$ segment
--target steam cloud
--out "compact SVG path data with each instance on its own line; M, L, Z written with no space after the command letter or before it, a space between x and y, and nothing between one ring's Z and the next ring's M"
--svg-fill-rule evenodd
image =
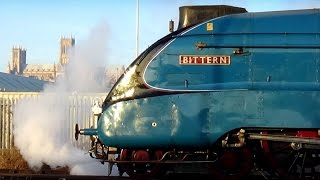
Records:
M76 92L105 92L105 80L100 78L105 76L103 73L103 67L101 71L97 70L105 64L107 52L107 37L109 34L107 23L103 22L94 28L87 39L78 43L72 51L69 64L65 68L65 74L58 78L56 82L45 87L44 91L39 96L37 100L31 99L23 99L19 101L15 107L13 114L14 137L15 145L20 151L24 158L32 169L38 170L44 163L53 168L60 166L67 166L71 168L71 174L78 175L107 175L107 166L102 164L88 156L85 151L76 148L72 143L69 134L74 130L65 124L71 123L66 121L67 117L67 113L65 113L69 106L68 96ZM84 120L84 117L76 120L79 121Z

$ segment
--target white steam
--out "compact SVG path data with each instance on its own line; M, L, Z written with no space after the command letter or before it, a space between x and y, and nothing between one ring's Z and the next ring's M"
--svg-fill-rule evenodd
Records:
M69 64L65 67L65 71L64 75L58 78L56 82L45 87L44 91L40 94L37 100L31 99L23 99L19 101L15 107L13 114L14 138L16 147L18 148L30 167L36 170L40 168L44 163L53 168L60 166L67 166L71 168L71 173L77 175L107 175L107 166L102 164L96 160L91 158L85 151L78 149L71 144L70 131L74 131L67 125L71 122L66 122L68 114L69 102L68 97L75 92L89 92L93 93L100 92L106 92L105 81L102 77L105 77L104 71L107 52L107 36L110 36L106 23L102 23L92 30L88 39L81 42L77 42L75 47L72 51ZM81 121L85 119L80 117L77 121Z

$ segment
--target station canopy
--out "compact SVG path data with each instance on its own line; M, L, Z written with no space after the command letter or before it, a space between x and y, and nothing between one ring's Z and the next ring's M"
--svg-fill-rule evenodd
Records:
M39 92L43 90L45 84L49 83L51 82L36 79L31 77L26 77L18 75L11 74L5 73L0 72L0 92Z

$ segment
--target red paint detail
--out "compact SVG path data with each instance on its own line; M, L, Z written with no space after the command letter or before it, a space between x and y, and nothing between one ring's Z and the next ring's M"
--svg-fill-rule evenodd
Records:
M121 149L119 160L122 161L126 161L127 159L127 149Z
M216 179L231 180L235 180L244 179L248 176L251 171L253 167L253 163L252 159L253 159L251 151L247 148L246 147L239 149L241 151L236 152L231 152L227 151L223 152L223 156L214 163L209 163L209 173ZM229 174L228 171L234 171L234 173Z
M238 159L237 154L233 152L231 152L225 151L222 158L221 159L223 167L229 169L233 169L237 167Z
M298 131L297 134L298 137L319 137L318 132L319 131Z
M134 151L132 154L133 157L132 158L133 160L140 161L146 161L150 160L148 152L143 150L136 150L138 151Z
M160 160L163 156L163 152L159 150L158 150L156 151L155 152L155 160Z
M268 142L269 141L261 140L261 146L265 153L266 151L267 153L271 151L270 150ZM262 135L266 135L268 133L266 132L261 132Z

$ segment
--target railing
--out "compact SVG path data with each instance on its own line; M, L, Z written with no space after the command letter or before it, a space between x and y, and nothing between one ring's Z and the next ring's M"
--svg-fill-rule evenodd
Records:
M84 137L79 139L78 141L75 141L74 134L74 129L76 122L82 127L91 127L94 118L93 113L91 110L93 104L96 100L103 101L107 93L85 94L78 93L74 93L68 96L68 106L64 110L65 123L59 125L64 128L61 131L63 137L70 138L72 144L82 149L88 149L89 145L89 139ZM14 147L13 127L14 109L15 106L20 100L25 99L32 101L36 101L39 97L40 93L32 92L0 92L0 149L10 149ZM59 104L52 103L54 104L50 104L51 108L57 108L54 106L59 106Z

